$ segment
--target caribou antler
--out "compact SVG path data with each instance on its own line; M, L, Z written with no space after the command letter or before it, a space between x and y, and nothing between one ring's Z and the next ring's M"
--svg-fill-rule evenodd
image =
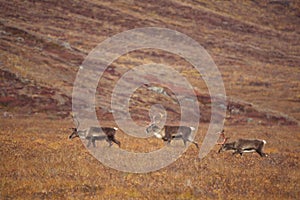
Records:
M74 116L73 119L75 119L77 123L76 129L78 129L80 125L80 123L77 118L78 117Z
M160 113L154 115L150 114L151 124L159 124L163 118L164 116L164 114Z
M79 128L80 124L80 123L77 118L76 115L72 115L74 114L71 115L75 124L77 124L76 127L77 128L71 128L69 129L76 130Z
M78 133L78 129L80 124L78 120L75 115L72 114L72 117L75 123L75 119L77 124L76 128L69 128L74 131L72 133L69 137L69 139L71 139L75 137L79 137Z
M217 142L218 145L222 145L226 143L226 142L229 138L230 137L225 137L225 133L224 129L223 129L220 134L220 137L224 138L223 139L223 141L221 142Z

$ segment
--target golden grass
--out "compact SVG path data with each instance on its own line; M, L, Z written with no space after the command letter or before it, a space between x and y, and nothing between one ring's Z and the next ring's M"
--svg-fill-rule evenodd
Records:
M248 126L228 126L226 130L233 140L239 137L252 137L266 139L267 143L265 150L269 157L261 158L256 154L246 154L242 157L234 156L227 152L220 154L216 154L217 147L206 157L202 160L198 160L196 149L192 145L176 162L161 170L144 174L135 174L116 171L104 166L89 154L79 139L67 140L70 132L67 128L72 126L71 121L63 120L29 119L6 119L1 121L0 139L1 143L0 150L0 176L1 198L6 199L10 198L17 199L37 199L41 198L54 199L167 199L230 199L234 198L243 199L269 198L274 199L299 199L300 178L299 165L299 145L300 138L296 134L300 127L292 126L274 126L270 127L264 126L253 126L250 133ZM132 142L118 133L118 137L125 146ZM139 144L133 143L134 148L138 148ZM144 143L139 147L143 148Z

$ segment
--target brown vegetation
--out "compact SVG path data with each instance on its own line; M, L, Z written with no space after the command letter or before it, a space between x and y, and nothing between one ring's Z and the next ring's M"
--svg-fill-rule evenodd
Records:
M0 27L0 199L235 199L300 199L300 176L299 172L300 140L299 132L300 108L299 65L300 61L299 28L299 2L295 0L287 1L182 1L178 0L162 1L98 1L94 0L74 1L22 1L16 0L6 1L0 0ZM233 140L240 138L257 138L267 140L264 152L269 155L266 159L250 153L242 156L233 156L228 152L217 154L217 146L202 160L198 159L198 149L190 147L176 162L161 170L145 174L131 174L108 168L91 156L80 140L67 140L70 133L69 128L74 127L70 115L71 109L72 87L79 67L87 54L98 44L105 39L126 30L150 26L165 27L179 31L193 38L205 48L215 61L223 77L229 105L235 109L229 114L225 124L226 134ZM123 74L137 65L156 62L172 66L192 84L200 104L201 116L200 128L195 139L201 146L210 118L210 98L205 84L200 75L190 64L180 57L160 50L148 49L128 53L122 56L110 65L99 82L97 90L97 112L99 119L108 125L115 125L110 110L110 98L114 86ZM148 114L151 105L158 102L164 105L169 113L168 124L178 124L180 108L174 99L147 90L141 87L132 96L130 107L132 117L138 124L145 125L150 122ZM154 138L143 139L133 138L118 130L116 137L121 141L123 149L139 152L151 151L163 147L162 141ZM166 90L167 94L173 96L172 91Z

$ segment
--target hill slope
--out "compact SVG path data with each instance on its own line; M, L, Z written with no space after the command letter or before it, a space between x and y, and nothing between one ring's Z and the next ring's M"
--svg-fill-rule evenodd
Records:
M166 2L158 3L154 1L119 1L115 2L86 0L88 1L29 1L25 2L17 1L1 1L1 35L0 39L1 65L2 92L0 101L2 110L16 112L17 108L27 106L27 112L31 113L45 111L64 116L70 111L70 102L73 82L78 69L88 52L103 40L120 32L134 28L151 26L164 27L176 30L186 34L202 44L213 58L220 69L225 83L227 95L233 98L242 99L262 107L279 111L300 120L299 95L299 63L300 59L299 48L299 3L295 1L274 1L258 2L254 1L240 2L185 2L175 0ZM147 53L143 52L136 55L134 53L112 64L120 74L113 78L117 80L125 71L137 64L155 61L159 58L160 62L176 66L183 64L183 68L189 64L180 61L173 55ZM196 82L194 86L200 88L201 93L205 93L205 84ZM20 103L11 101L23 98L27 99ZM193 78L193 74L187 72L187 76ZM43 104L52 104L47 109ZM29 110L34 105L35 109Z
M141 1L131 0L112 1L108 0L78 0L8 1L0 0L0 171L0 199L262 199L300 199L300 150L299 146L300 94L300 36L300 5L298 0L236 1L173 0L167 1L145 0ZM67 140L74 124L70 116L73 84L81 64L90 51L104 40L122 31L149 26L169 28L186 34L201 44L213 58L222 74L228 99L229 110L225 126L226 135L233 141L239 138L257 138L267 140L264 150L268 157L260 158L257 153L233 156L227 152L217 154L219 146L215 146L203 160L198 159L198 150L192 145L180 158L170 165L160 170L145 174L136 174L121 172L107 167L92 156L79 139ZM130 52L122 56L110 65L99 82L96 97L96 110L100 120L110 127L115 125L110 104L113 87L123 75L131 69L141 64L158 63L171 66L190 82L198 99L201 112L201 119L195 139L201 146L207 130L210 117L211 100L206 86L200 75L190 64L177 55L153 49ZM137 123L145 126L149 121L148 114L151 104L162 103L169 113L167 123L177 124L180 118L180 108L171 90L164 87L165 93L152 91L143 86L137 89L132 95L130 101L131 116ZM120 129L116 133L122 149L137 152L148 152L165 146L162 141L153 137L145 139L132 137ZM183 143L174 141L168 148L176 148ZM97 145L107 145L106 141L97 141ZM176 85L184 93L187 89ZM114 145L113 150L119 148ZM152 84L156 87L163 86Z

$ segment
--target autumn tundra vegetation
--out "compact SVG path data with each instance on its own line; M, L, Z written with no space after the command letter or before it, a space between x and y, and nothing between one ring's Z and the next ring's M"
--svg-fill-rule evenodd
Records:
M177 0L161 1L147 0L143 1L125 0L40 1L0 0L0 199L191 199L300 199L300 127L300 88L299 77L300 71L299 0L236 1L191 1ZM194 66L179 55L157 49L141 49L128 52L111 62L99 78L94 100L99 126L87 127L79 126L72 116L72 92L77 73L84 68L82 64L89 53L101 42L121 32L141 27L159 27L175 30L188 36L203 46L218 67L226 90L227 115L224 127L227 136L221 136L217 142L203 159L199 159L199 153L210 123L212 102L206 83L202 78L203 73L196 70ZM181 96L176 96L171 89L157 83L157 79L147 72L144 77L152 81L135 89L126 105L121 103L112 109L111 101L114 88L123 75L137 67L151 63L158 63L170 66L189 82L196 97L201 116L194 131L186 120L180 125L181 111L178 101L188 93L180 82L176 82L176 89ZM143 153L153 152L165 148L173 150L184 147L183 141L187 147L180 157L164 168L148 173L129 173L110 168L93 157L91 152L101 148L110 150ZM149 112L154 104L161 104L165 109L167 115L164 126L152 126L153 132L149 131L149 137L140 138L129 135L132 130L124 131L116 122L115 113L123 113L128 106L131 118L138 126L143 127L143 135L152 121ZM124 82L124 88L130 88L129 83L139 79L135 77ZM186 125L174 136L172 128ZM84 108L84 97L79 103ZM88 76L84 85L89 86ZM162 69L161 75L169 73ZM196 137L190 139L190 133ZM159 162L159 158L152 161Z

